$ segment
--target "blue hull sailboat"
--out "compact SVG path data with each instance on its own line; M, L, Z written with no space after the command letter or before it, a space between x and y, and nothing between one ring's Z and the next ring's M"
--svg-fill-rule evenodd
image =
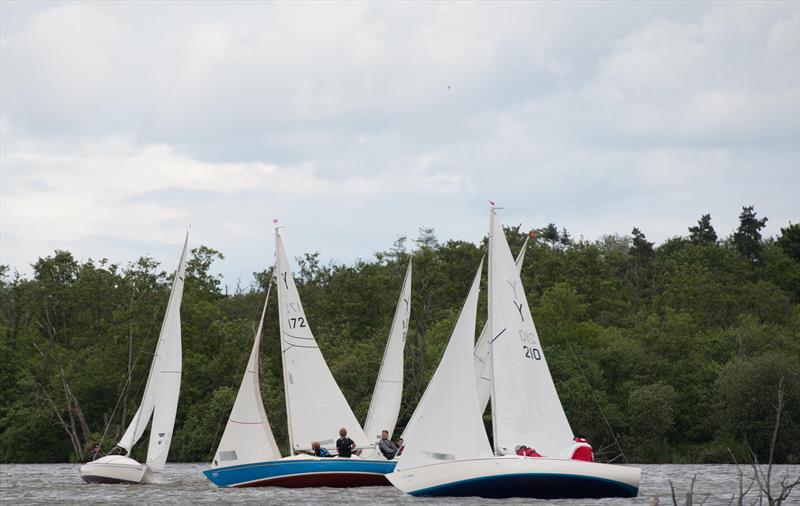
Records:
M270 427L260 394L259 377L259 347L267 303L264 307L245 375L210 469L203 472L208 479L220 487L276 486L285 487L346 487L390 485L385 475L395 469L396 461L387 460L375 448L376 440L371 439L358 422L325 362L309 326L285 253L280 229L276 229L276 281L278 292L279 324L288 425L290 455L282 458ZM402 385L403 355L410 305L411 267L409 263L366 423L368 431L393 430L399 413ZM362 453L348 458L313 456L312 441L335 455L336 449L333 437L343 426Z

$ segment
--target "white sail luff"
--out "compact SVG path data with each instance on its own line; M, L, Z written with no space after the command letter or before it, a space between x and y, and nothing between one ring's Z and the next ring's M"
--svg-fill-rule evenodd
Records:
M387 430L391 438L394 431L401 405L403 385L403 357L409 322L411 302L412 263L409 261L384 353L376 383L364 426L364 430L367 438L380 438L381 430Z
M267 306L271 289L271 281L268 288L258 327L245 372L226 426L214 457L212 467L239 465L278 459L281 455L270 426L261 396L259 375L260 367L260 346Z
M340 428L347 428L348 436L361 448L370 444L325 361L310 328L286 256L280 231L276 229L276 255L279 315L279 321L290 446L292 454L300 450L309 450L313 441L319 441L324 448L333 449Z
M178 268L176 272L170 297L159 337L159 342L153 364L155 368L152 372L155 384L154 393L155 400L146 463L151 470L158 471L164 469L173 433L179 395L182 370L181 329L180 312L186 268L186 256L188 244L188 231L187 233Z
M443 356L404 433L405 449L397 465L396 471L448 461L490 457L492 453L479 410L472 355L482 263L474 279Z
M492 370L492 366L490 358L490 347L488 337L488 321L483 328L476 344L474 352L474 357L478 390L481 413L485 411L491 395ZM515 261L518 271L521 272L529 238L527 236Z
M167 308L154 355L152 360L140 405L125 432L116 445L129 452L140 439L147 427L154 410L157 386L160 357L164 355L164 342L162 338L164 330L173 302L176 286L175 277L168 302ZM176 277L184 262L188 240L188 232L176 272ZM181 292L183 284L181 281Z
M563 449L571 444L573 435L555 388L529 308L518 270L515 265L501 226L496 217L496 211L492 210L489 244L489 320L493 380L492 385L492 410L495 452L501 454L512 452L515 446L522 444L535 448L541 455L557 457Z

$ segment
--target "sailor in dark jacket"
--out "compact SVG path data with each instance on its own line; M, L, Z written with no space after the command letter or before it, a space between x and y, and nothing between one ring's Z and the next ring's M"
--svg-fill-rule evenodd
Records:
M339 432L340 438L336 442L336 446L339 457L346 458L350 458L353 453L355 453L356 447L356 443L351 439L347 437L347 431L343 426Z
M383 430L381 439L378 444L378 448L385 458L389 460L393 459L397 455L398 449L394 442L389 439L389 435L387 430Z

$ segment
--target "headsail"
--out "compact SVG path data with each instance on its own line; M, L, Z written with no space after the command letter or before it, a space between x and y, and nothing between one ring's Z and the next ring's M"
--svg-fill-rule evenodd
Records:
M479 406L482 414L485 410L491 396L492 382L492 366L490 358L490 347L488 337L488 321L483 328L474 349L474 356L476 377L478 389ZM518 254L515 262L518 272L521 272L529 238L527 236Z
M178 369L180 369L180 310L186 265L186 256L188 241L188 232L187 232L178 267L174 279L166 312L144 390L142 400L131 422L117 445L129 452L142 436L146 429L156 404L156 397L162 377L161 372L163 368L161 363L167 354L167 348L172 346L172 341L167 342L167 338L177 335L178 357ZM180 372L176 383L180 384ZM177 406L177 396L174 402ZM173 430L170 426L169 433Z
M260 361L260 345L264 321L271 288L271 282L268 287L265 301L250 357L233 407L213 461L212 467L230 466L279 459L281 455L273 435L262 400L259 381Z
M164 468L171 442L179 397L182 367L181 327L180 312L186 267L186 256L188 241L188 231L186 237L179 265L174 278L172 290L161 330L155 359L153 364L156 368L151 371L152 378L155 382L153 418L151 426L147 458L148 467L158 472Z
M319 441L324 448L334 448L339 429L343 427L347 429L349 437L360 447L370 446L367 438L330 371L318 347L304 312L300 299L285 253L279 228L276 232L277 278L282 357L290 446L291 453L310 449L312 441Z
M572 442L573 435L556 391L532 318L518 270L515 265L501 225L492 209L489 242L489 330L493 376L492 408L495 452L502 454L512 452L515 446L522 444L535 448L542 455L555 457Z
M412 267L411 261L409 261L403 285L394 316L380 369L364 426L366 436L370 439L375 437L380 438L380 431L387 430L392 436L396 424L401 404L403 385L403 356L410 315Z
M397 465L397 471L409 468L455 460L490 457L492 453L479 411L472 355L482 261L442 358L404 434L405 449Z

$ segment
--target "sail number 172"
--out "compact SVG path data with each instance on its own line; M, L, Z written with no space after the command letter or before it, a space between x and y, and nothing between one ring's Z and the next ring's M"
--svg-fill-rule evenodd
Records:
M290 318L288 319L289 323L289 328L304 327L306 327L305 321L303 317L298 317L296 318Z

